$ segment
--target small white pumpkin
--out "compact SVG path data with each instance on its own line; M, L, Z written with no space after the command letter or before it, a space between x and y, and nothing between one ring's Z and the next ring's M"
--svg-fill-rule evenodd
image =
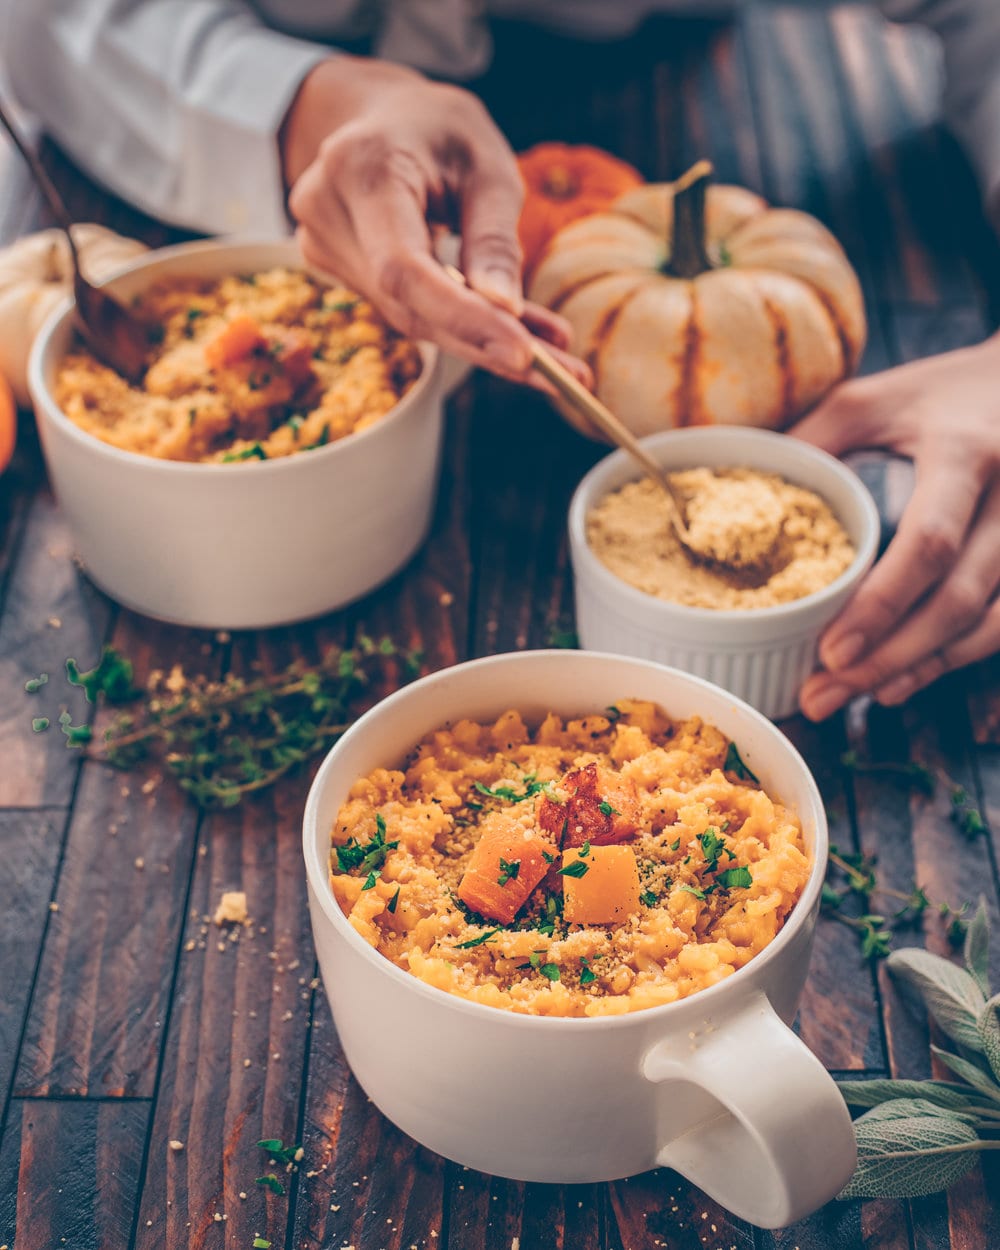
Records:
M533 272L529 297L561 313L573 326L575 350L592 366L598 396L638 435L691 424L738 424L780 428L803 413L857 366L867 331L860 282L838 242L820 222L801 211L772 208L749 189L707 185L711 164L702 162L676 183L644 186L620 196L609 208L563 227L553 238ZM585 434L595 433L561 405L561 413Z
M31 346L38 331L52 308L72 290L72 268L67 241L61 230L51 229L22 237L0 251L0 371L9 381L20 407L30 404L26 381L26 367ZM98 224L84 223L73 226L73 230L85 277L97 283L148 249L139 241L124 237Z

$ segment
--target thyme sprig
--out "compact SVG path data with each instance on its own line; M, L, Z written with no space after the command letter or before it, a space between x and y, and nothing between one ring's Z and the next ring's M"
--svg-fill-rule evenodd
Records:
M960 946L965 937L968 902L958 907L932 899L924 888L914 881L907 892L883 885L878 878L876 856L864 853L849 853L831 845L826 880L821 894L824 913L858 933L864 958L882 958L889 955L894 931L919 923L926 913L934 912L948 922L945 933L951 945ZM861 914L853 914L842 909L852 899L860 903ZM883 907L876 899L903 904L892 911Z
M150 757L160 759L183 790L201 807L233 807L249 794L268 788L309 758L326 750L352 723L360 699L379 669L390 662L399 662L404 681L418 675L419 656L401 649L389 638L376 641L362 635L352 649L329 648L314 666L298 659L279 672L246 678L232 674L217 682L202 677L155 683L142 692L131 687L132 665L125 657L107 647L99 665L91 673L71 674L93 700L118 701L131 697L133 705L117 715L100 743L90 743L88 756L118 768L131 769Z

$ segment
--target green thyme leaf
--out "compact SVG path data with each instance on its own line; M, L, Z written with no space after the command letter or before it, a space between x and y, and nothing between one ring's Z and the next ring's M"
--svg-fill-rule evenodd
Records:
M50 721L48 717L41 717L33 718L31 723L32 729L35 733L39 733L48 729L50 725Z
M264 1238L256 1235L252 1244L252 1250L270 1250L272 1243Z
M38 677L28 679L24 684L24 688L27 693L32 694L38 693L41 689L48 681L48 674L43 672L38 675Z
M271 1173L257 1178L255 1178L255 1184L268 1189L273 1193L280 1196L285 1194L285 1187L275 1174Z
M89 702L96 704L101 696L108 703L115 704L129 702L141 694L133 684L133 667L131 662L113 647L105 646L96 667L82 673L75 659L70 658L66 660L67 679L71 684L82 688Z
M74 726L69 712L64 710L59 717L59 722L61 729L67 740L66 745L71 748L85 747L92 739L92 731L89 725L85 724Z

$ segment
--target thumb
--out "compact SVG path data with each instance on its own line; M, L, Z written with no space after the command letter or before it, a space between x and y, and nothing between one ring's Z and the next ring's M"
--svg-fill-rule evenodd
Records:
M878 391L876 380L865 378L842 383L831 391L810 414L788 430L790 435L812 444L836 456L858 449L887 446L890 440L885 417L885 406Z
M508 172L475 177L466 182L462 208L462 266L469 286L490 301L520 318L523 312L521 269L522 255L517 233L517 228L523 192L515 167Z

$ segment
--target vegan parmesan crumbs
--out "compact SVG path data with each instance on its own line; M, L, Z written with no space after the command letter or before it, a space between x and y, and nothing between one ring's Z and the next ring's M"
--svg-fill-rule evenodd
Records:
M758 954L779 933L811 870L797 816L764 791L724 734L697 718L674 722L653 703L626 698L604 712L566 721L551 713L532 731L514 710L488 725L464 719L425 736L401 769L379 768L354 783L332 829L331 884L337 901L357 933L397 966L444 991L487 1005L521 1013L556 1016L612 1016L675 1001L728 977Z
M755 568L731 568L696 559L681 546L673 530L662 491L651 478L629 483L606 496L593 508L587 520L587 539L597 558L614 574L646 594L688 606L721 610L763 608L798 600L832 583L849 567L855 556L854 546L830 507L818 494L772 475L744 468L718 469L697 468L669 474L670 480L684 500L693 543L699 551L711 552L718 559Z

